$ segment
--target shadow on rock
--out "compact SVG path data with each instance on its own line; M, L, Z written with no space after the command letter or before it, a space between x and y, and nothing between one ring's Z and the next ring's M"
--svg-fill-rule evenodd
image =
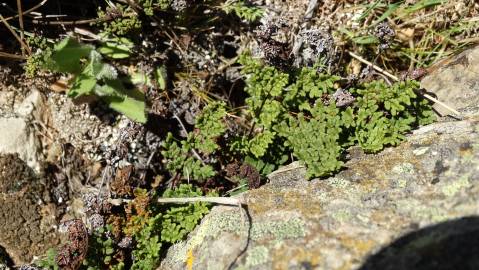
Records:
M416 231L410 233L396 240L395 242L381 250L376 254L371 256L359 270L429 270L454 269L479 269L479 217L471 216L445 222Z

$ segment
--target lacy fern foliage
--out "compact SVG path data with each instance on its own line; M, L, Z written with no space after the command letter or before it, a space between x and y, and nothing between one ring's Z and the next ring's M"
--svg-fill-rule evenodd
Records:
M214 162L206 163L202 158L211 156L219 147L217 141L226 129L223 120L226 114L225 104L221 102L212 102L205 107L197 119L194 131L189 132L185 140L177 141L170 132L162 145L163 149L162 154L165 159L165 165L168 171L173 175L179 174L184 179L193 179L196 181L203 181L210 177L214 176L216 173L213 168Z
M378 152L386 146L393 146L404 140L406 133L419 125L431 123L434 118L430 104L416 95L415 90L419 88L418 82L409 80L389 86L381 80L358 85L348 90L355 101L350 104L337 106L334 93L340 90L336 84L341 77L325 73L318 73L317 69L306 67L289 74L282 72L271 66L264 66L261 62L246 55L242 55L239 62L243 65L242 71L246 78L246 91L249 95L245 103L256 127L254 136L246 137L236 140L236 148L240 146L249 148L244 153L257 159L262 159L267 152L275 152L281 156L291 153L306 165L308 177L323 177L338 171L343 163L341 159L346 148L357 143L365 152ZM284 141L280 148L273 141Z

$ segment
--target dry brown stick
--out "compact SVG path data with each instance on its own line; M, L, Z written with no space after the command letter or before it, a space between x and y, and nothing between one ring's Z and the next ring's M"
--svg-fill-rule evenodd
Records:
M372 67L379 72L380 72L387 76L396 81L399 81L399 78L376 65L357 55L352 52L348 51L348 52L351 56L359 61ZM461 117L461 113L456 110L448 105L442 102L437 99L426 93L421 93L422 96L427 99L442 106L454 114Z
M24 40L24 30L23 13L21 4L21 0L17 0L17 8L19 17L20 35L21 40ZM22 45L21 52L22 52L22 56L25 56L25 50Z
M44 0L42 1L38 4L31 8L23 12L22 15L26 15L34 11L44 5L48 0ZM5 18L6 21L13 20L11 19L15 19L20 16L19 15L18 13L17 15Z
M25 60L26 58L25 56L13 54L2 52L0 52L0 57L8 58L18 60Z
M69 21L43 21L34 19L34 20L30 21L35 24L55 25L75 25L88 24L97 22L106 21L111 19L112 18L107 16L102 18L89 19L85 20Z
M31 55L31 51L27 44L22 40L12 28L9 24L4 18L1 14L0 17L0 19L2 22L7 28L14 36L18 41L23 48L27 51L28 55Z

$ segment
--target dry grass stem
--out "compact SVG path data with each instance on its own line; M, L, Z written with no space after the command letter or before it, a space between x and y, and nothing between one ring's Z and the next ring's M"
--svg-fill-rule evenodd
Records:
M156 203L163 204L182 204L200 202L204 202L217 204L222 205L229 205L233 206L244 205L247 203L242 199L238 198L226 197L187 197L183 198L159 198ZM118 198L120 199L110 199L109 202L114 205L118 206L124 203L128 203L132 201L131 199L124 199Z

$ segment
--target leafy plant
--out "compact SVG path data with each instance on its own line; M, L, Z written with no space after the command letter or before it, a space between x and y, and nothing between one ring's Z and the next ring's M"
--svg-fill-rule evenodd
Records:
M111 108L125 115L135 121L142 123L146 122L144 94L136 89L130 90L125 88L119 78L116 69L112 66L103 62L101 54L95 50L93 46L81 44L71 37L68 37L53 47L53 51L45 56L45 67L53 71L71 73L74 77L67 95L72 98L77 99L88 96L97 96Z
M323 73L318 73L317 69L305 67L296 72L287 74L269 66L264 66L258 61L244 54L240 59L246 79L246 91L250 96L245 100L252 120L258 131L252 137L241 136L233 141L231 145L232 150L245 155L256 164L261 160L263 164L280 165L285 159L271 160L264 155L273 151L277 157L286 156L291 153L306 165L308 177L322 177L338 171L342 165L341 158L345 149L352 145L357 144L367 152L377 152L389 145L396 145L405 138L404 134L416 126L431 123L434 119L430 105L416 95L415 91L419 86L418 82L409 80L389 86L382 81L375 81L354 87L349 90L355 101L348 106L337 107L334 94L337 90L335 85L341 77ZM284 144L273 143L282 141Z
M99 23L103 26L104 32L114 35L119 36L123 36L130 33L139 31L142 26L142 21L138 18L138 14L129 6L127 5L115 4L117 5L107 7L106 10L98 10Z
M56 262L57 251L53 248L49 248L51 249L48 249L43 259L38 260L35 264L43 269L55 270L59 270L60 269L57 263Z
M107 57L113 59L123 59L129 57L134 46L132 41L124 37L111 36L106 33L102 33L99 35L102 39L102 45L97 49L98 52Z
M162 244L160 240L161 230L161 213L155 216L150 218L146 221L146 226L141 229L135 236L136 243L137 243L132 253L133 261L131 269L137 269L142 270L155 269L159 261Z
M211 156L218 148L217 140L225 131L225 127L222 121L226 114L225 104L221 102L212 102L205 107L197 119L194 131L188 133L187 138L179 142L176 141L171 133L168 133L167 137L163 144L163 149L162 154L166 161L166 168L173 175L179 173L184 177L193 179L197 181L203 181L208 178L214 176L215 172L212 166L203 161L200 153L205 156Z
M88 270L105 269L105 268L114 269L124 269L124 263L116 261L113 257L116 251L115 250L116 247L112 238L111 233L111 225L107 225L100 228L93 232L89 239L89 247L87 256L83 262L83 266Z
M34 35L26 39L27 43L32 49L36 49L35 52L28 56L26 63L24 66L25 73L28 78L32 78L36 76L38 72L42 67L44 63L44 54L50 53L51 49L51 45L47 44L47 39L40 36Z
M171 207L163 214L161 222L162 226L161 237L162 242L174 243L185 238L188 233L192 231L201 219L210 211L207 203L198 202L177 206ZM175 189L169 189L164 192L162 197L167 198L195 197L200 196L203 194L199 188L194 188L190 185L182 184Z
M342 123L338 108L333 103L328 106L319 105L314 108L313 117L308 120L302 112L296 117L288 117L288 120L277 127L280 135L286 138L286 146L293 150L294 155L307 165L307 177L322 176L328 175L336 171L341 168L342 162L340 159L342 148L339 141L340 137Z
M159 207L153 207L152 212L154 212L151 217L139 217L144 220L143 227L135 232L134 237L136 245L132 252L133 260L131 269L139 269L144 270L155 269L159 261L161 248L166 245L172 244L183 239L188 233L192 231L204 215L209 212L208 204L199 202L192 204L187 204L183 206ZM203 192L198 188L194 188L190 185L183 184L175 189L168 189L163 193L163 197L190 197L201 196Z
M236 16L240 18L249 22L253 22L256 21L261 18L264 14L264 10L260 8L252 6L248 6L243 0L228 0L223 4L222 9L228 14L234 12Z
M404 133L412 129L414 124L427 124L433 122L433 114L430 108L425 101L419 101L414 89L419 88L419 83L415 81L408 81L396 83L391 87L386 86L385 82L377 81L366 84L360 89L352 89L352 92L358 94L357 103L358 107L355 118L355 140L366 152L376 152L382 150L385 145L396 145L405 138ZM414 107L412 103L421 104L420 108Z
M156 9L161 10L165 10L169 8L171 4L171 0L138 0L139 4L143 7L143 10L147 16L153 16L154 12Z

